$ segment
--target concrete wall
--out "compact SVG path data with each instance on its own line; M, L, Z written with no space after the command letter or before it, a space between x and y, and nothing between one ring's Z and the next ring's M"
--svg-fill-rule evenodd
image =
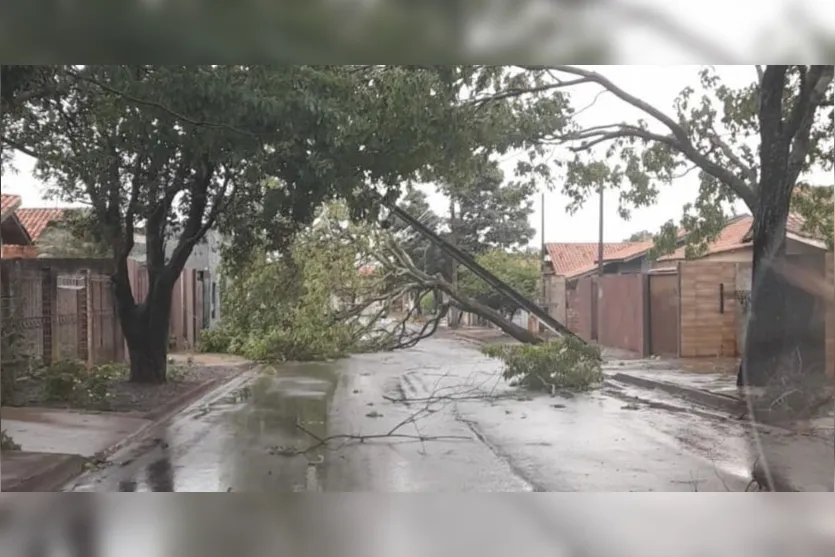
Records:
M566 321L566 281L565 277L551 274L547 274L542 277L545 284L544 292L545 296L543 302L547 312L559 322L565 325Z
M744 349L745 336L747 325L747 304L743 304L736 302L735 309L737 316L737 350L738 354L742 354ZM752 264L747 263L741 263L736 266L736 278L735 287L737 291L745 291L750 292L752 283Z
M598 290L598 341L601 346L618 348L645 355L645 327L646 313L645 286L647 278L644 274L635 273L624 275L606 275L597 278Z

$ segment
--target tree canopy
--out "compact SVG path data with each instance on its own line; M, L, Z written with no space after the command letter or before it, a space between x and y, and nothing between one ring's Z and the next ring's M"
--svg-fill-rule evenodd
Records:
M498 249L494 249L475 256L477 262L528 299L536 299L538 292L538 285L540 277L540 260L537 254L510 252ZM497 292L490 286L470 272L466 270L461 273L459 280L459 285L461 292L475 299L481 303L511 318L518 310L518 306Z
M468 176L441 184L438 190L448 198L449 210L446 216L447 229L455 245L473 255L486 252L492 249L509 249L525 247L535 232L528 221L533 210L531 196L535 190L533 181L508 181L496 161L485 161Z
M582 127L575 121L571 130L549 140L567 147L574 155L566 164L564 191L572 200L572 207L577 207L602 185L619 192L620 212L627 219L632 208L647 206L656 202L660 187L671 185L687 172L697 171L699 190L697 199L685 206L680 226L689 232L689 242L702 245L714 239L726 221L730 203L742 200L755 216L760 212L764 192L771 192L761 182L773 176L772 160L782 160L780 203L788 204L792 189L813 171L833 172L833 145L832 66L751 67L751 83L738 89L722 83L715 69L707 67L700 70L698 87L686 87L672 103L672 113L653 106L629 93L598 72L572 66L551 67L567 87L587 83L595 84L627 105L640 111L644 116L631 121L614 121L608 124ZM661 235L662 239L676 238L674 233ZM678 227L674 220L669 222L668 228ZM669 252L673 245L663 245Z
M413 180L437 181L470 175L487 154L522 148L537 156L539 139L565 125L567 105L560 91L544 86L545 73L535 70L514 74L499 66L53 66L18 74L4 65L3 72L20 78L2 99L10 109L1 135L5 154L9 147L37 158L36 175L52 186L57 198L90 204L94 215L94 233L110 247L116 266L114 277L121 320L131 354L133 379L163 381L171 289L195 244L214 226L224 230L232 244L229 253L245 257L260 251L280 250L292 241L293 234L311 220L317 207L331 199L346 199L354 219L374 214L379 194L399 196L401 185ZM146 236L149 291L144 302L134 300L125 265L139 225ZM165 246L170 242L174 247L169 258Z

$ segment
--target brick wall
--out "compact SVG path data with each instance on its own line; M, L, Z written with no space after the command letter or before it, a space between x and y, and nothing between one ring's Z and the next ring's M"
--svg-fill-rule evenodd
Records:
M38 258L38 250L36 246L32 245L25 246L23 245L3 245L1 249L2 253L1 255L2 259L17 259Z
M738 302L731 298L725 298L723 309L720 300L720 284L724 284L724 290L729 294L736 289L738 264L727 262L690 261L680 264L680 313L681 317L680 328L680 357L730 357L737 356L738 313L737 308Z

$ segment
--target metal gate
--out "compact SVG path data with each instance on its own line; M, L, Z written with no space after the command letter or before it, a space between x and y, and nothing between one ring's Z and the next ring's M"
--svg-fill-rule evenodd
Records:
M649 345L650 353L654 355L679 356L679 309L680 299L679 278L677 274L649 274L649 317L650 341Z

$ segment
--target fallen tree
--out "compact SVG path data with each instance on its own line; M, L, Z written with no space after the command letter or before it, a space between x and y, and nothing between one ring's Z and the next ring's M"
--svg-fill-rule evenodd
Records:
M387 304L409 292L417 293L401 325L401 329L405 329L405 323L420 310L422 299L431 293L438 299L440 293L443 300L440 305L440 309L433 318L425 323L421 333L415 342L435 332L440 320L452 306L461 311L476 314L491 322L504 332L521 342L533 344L541 343L543 339L538 335L510 321L497 311L463 292L439 273L431 275L418 267L402 246L398 237L387 229L381 229L369 224L359 224L329 218L327 225L334 239L355 246L357 250L381 278L380 282L381 290L375 297L352 309L352 313L362 312L368 304L382 301ZM414 345L410 340L409 346Z

